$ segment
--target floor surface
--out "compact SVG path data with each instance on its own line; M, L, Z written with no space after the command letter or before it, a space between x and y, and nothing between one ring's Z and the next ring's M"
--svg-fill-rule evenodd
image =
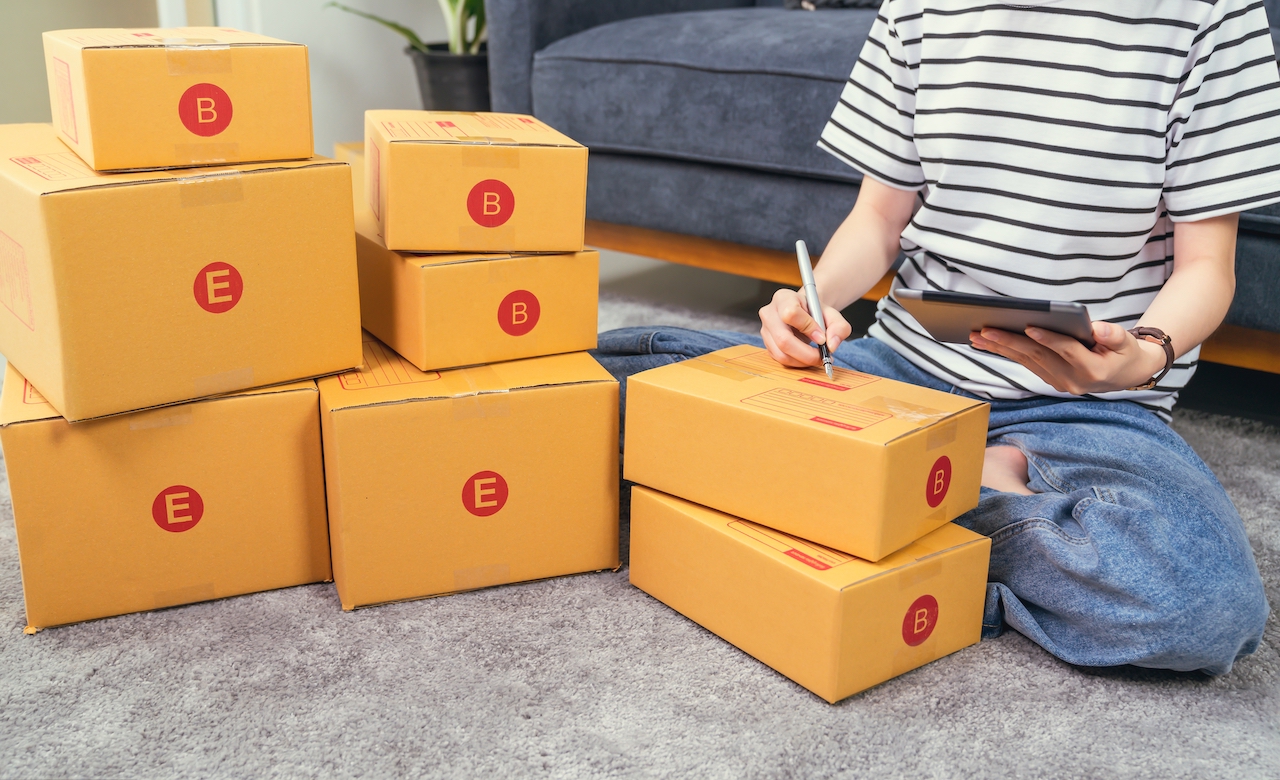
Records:
M1221 679L1129 669L1089 671L1061 664L1015 632L978 644L832 707L629 585L626 571L585 575L343 613L332 585L322 584L68 626L26 637L8 482L0 483L0 778L373 777L965 777L1274 778L1280 776L1280 631L1273 616L1262 648ZM754 282L610 256L602 274L601 326L653 323L752 330L755 310L769 294ZM1280 429L1258 421L1185 409L1173 423L1222 479L1244 517L1273 604L1280 603Z

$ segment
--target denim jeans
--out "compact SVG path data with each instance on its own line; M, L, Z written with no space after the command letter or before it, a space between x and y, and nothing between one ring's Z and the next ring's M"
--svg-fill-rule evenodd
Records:
M1258 647L1269 611L1260 576L1240 517L1218 480L1184 440L1158 417L1130 402L1041 398L991 402L988 445L1012 445L1027 455L1032 496L982 489L979 505L955 522L992 538L993 545L983 628L983 638L997 636L1007 624L1066 662L1084 666L1128 665L1221 675ZM663 328L626 328L601 334L595 356L622 384L631 374L737 344L761 345L759 337L740 333ZM864 338L843 343L833 358L841 366L951 393L968 394L916 367L879 340Z

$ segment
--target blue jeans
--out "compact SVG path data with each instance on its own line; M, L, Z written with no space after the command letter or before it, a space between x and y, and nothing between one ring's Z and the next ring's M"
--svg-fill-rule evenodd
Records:
M1129 402L1041 398L991 402L988 443L1015 446L1028 457L1031 495L1006 493L983 487L979 505L955 521L993 539L983 638L999 635L1006 623L1066 662L1084 666L1128 665L1221 675L1258 647L1269 611L1258 569L1238 513L1215 476L1184 440L1155 415ZM601 334L595 356L621 382L633 373L742 343L761 345L759 337L739 333L663 328L626 328ZM967 393L917 368L880 341L864 338L843 343L833 357L843 367L957 394Z

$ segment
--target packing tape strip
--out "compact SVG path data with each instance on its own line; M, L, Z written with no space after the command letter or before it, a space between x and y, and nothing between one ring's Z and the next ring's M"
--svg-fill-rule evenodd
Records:
M185 208L201 207L213 205L239 202L244 200L244 191L241 174L236 172L196 176L179 179L178 184L181 206Z
M193 382L194 391L196 396L201 397L223 393L252 387L254 374L252 367L245 367L229 371L197 378Z
M512 582L509 564L497 564L495 565L483 566L456 570L453 572L455 589L460 591L465 590L471 590Z
M515 169L521 168L520 148L516 146L470 145L456 147L459 153L461 167L470 168ZM511 139L483 139L488 143L503 141L511 142ZM465 139L474 141L480 139Z
M908 566L899 578L900 591L915 587L940 575L943 570L943 561L939 559L926 562L922 561L913 566Z
M890 413L896 418L918 423L918 427L923 427L935 421L947 418L952 413L926 407L886 396L880 396L858 403L864 407Z
M452 415L455 420L464 420L481 418L510 417L509 391L503 387L500 377L491 366L484 365L460 370L459 374L469 387L468 393L452 398Z
M744 381L758 377L758 375L722 364L692 358L684 361L681 365L713 374L736 381Z
M459 225L458 230L459 245L468 246L484 246L488 248L478 251L491 252L513 252L518 244L518 236L514 225L508 225L490 228L474 225Z
M917 647L904 646L898 649L894 655L892 663L892 676L896 677L930 662L938 658L937 651L938 642L932 638Z
M176 76L202 75L232 72L232 57L230 45L212 39L178 38L167 38L164 42L169 75Z
M208 582L181 588L154 592L154 608L158 609L210 600L217 598L213 582Z
M130 416L131 421L129 427L131 431L145 430L189 424L195 421L191 409L166 412L159 410L148 414L134 415Z
M928 434L926 448L929 451L953 443L956 438L958 425L954 422L946 425L936 425L931 428Z
M175 162L186 165L202 165L220 163L231 163L240 161L239 143L185 143L174 145L174 154Z

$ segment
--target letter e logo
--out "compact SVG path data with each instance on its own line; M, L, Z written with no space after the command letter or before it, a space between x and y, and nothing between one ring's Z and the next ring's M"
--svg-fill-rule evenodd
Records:
M932 633L937 623L939 614L939 606L935 597L926 594L915 600L908 609L904 617L902 627L902 636L905 643L909 646L915 647L926 641Z
M192 488L182 485L175 485L164 489L155 498L152 505L152 516L155 523L163 530L176 533L187 531L194 527L202 518L204 507L203 501L199 493Z
M234 308L242 297L244 285L241 275L233 266L224 262L214 262L201 269L197 275L193 287L194 298L201 308L210 313L220 314Z
M201 83L188 88L179 99L178 110L180 120L186 129L197 136L208 137L217 135L225 130L231 122L233 110L231 100L226 92L215 84Z
M526 290L517 290L504 297L499 306L497 314L498 323L504 332L512 336L522 336L533 330L540 318L540 304L537 297L532 293Z
M479 182L471 190L467 199L467 212L476 224L489 228L501 226L511 218L515 207L515 199L512 190L502 181L492 179Z
M927 502L930 507L938 507L944 499L949 488L952 469L950 459L946 456L939 457L930 469L925 493Z
M465 481L462 492L462 501L468 512L475 516L486 517L495 514L503 508L508 498L508 485L504 478L496 472L487 470L476 473Z

